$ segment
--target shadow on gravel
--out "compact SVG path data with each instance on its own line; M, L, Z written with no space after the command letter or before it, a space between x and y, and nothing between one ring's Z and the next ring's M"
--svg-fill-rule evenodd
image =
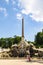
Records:
M35 62L43 64L43 60L30 60L32 61L27 61L25 62L30 62L31 63Z

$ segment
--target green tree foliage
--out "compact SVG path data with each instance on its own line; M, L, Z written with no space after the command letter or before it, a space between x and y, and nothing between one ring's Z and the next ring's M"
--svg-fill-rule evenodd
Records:
M18 44L20 42L21 38L22 37L16 36L14 36L14 43Z
M5 38L6 44L6 48L9 48L7 47L12 48L10 47L14 44L13 41L14 43L14 38L10 37L9 38Z
M0 40L0 45L2 48L5 47L5 40L6 39L2 38Z
M36 44L35 45L39 47L43 47L43 32L38 32L36 36L35 37L35 42Z
M21 38L22 37L16 36L14 38L10 37L11 38L0 38L0 47L5 48L11 48L12 45L16 43L17 44L20 42Z

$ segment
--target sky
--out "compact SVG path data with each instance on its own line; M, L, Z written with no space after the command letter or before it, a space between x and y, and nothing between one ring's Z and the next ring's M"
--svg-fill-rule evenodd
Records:
M34 41L35 40L35 36L38 32L42 31L43 27L43 0L0 0L0 38L1 38L5 37L3 38L10 37L14 37L15 35L20 36L21 36L22 32L22 17L24 17L24 35L26 40L30 41Z

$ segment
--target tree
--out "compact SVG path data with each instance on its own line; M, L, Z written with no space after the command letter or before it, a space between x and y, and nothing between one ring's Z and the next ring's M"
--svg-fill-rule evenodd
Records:
M14 38L10 38L12 37L8 38L1 38L0 41L0 47L5 48L10 48L12 45Z
M35 37L35 42L36 44L35 45L39 47L43 47L43 32L38 32L36 36Z
M11 48L12 44L13 44L14 38L10 37L11 38L6 38L6 46L7 48Z
M0 41L0 45L2 48L6 47L5 42L5 38L1 38Z
M16 36L14 38L14 43L18 44L20 42L21 38L22 37Z
M16 36L13 38L12 37L6 38L0 38L0 47L5 48L11 48L12 45L16 43L17 44L20 42L21 38L22 37Z

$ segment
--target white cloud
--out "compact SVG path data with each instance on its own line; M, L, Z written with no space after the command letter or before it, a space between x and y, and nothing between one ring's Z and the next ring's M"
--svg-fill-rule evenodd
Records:
M16 4L15 3L15 0L10 0L12 1L12 5Z
M9 4L9 0L5 0L7 4Z
M8 15L7 12L6 8L4 8L0 7L0 12L3 12L5 17L6 16Z
M36 21L43 21L43 0L19 0L19 6L22 7L22 10L21 10L22 14L30 15L30 17L32 17L32 19L36 20ZM30 15L31 14L31 15Z
M22 18L22 14L21 13L17 13L17 15L16 15L18 20L21 20Z
M13 10L15 11L19 10L18 9L14 7Z

